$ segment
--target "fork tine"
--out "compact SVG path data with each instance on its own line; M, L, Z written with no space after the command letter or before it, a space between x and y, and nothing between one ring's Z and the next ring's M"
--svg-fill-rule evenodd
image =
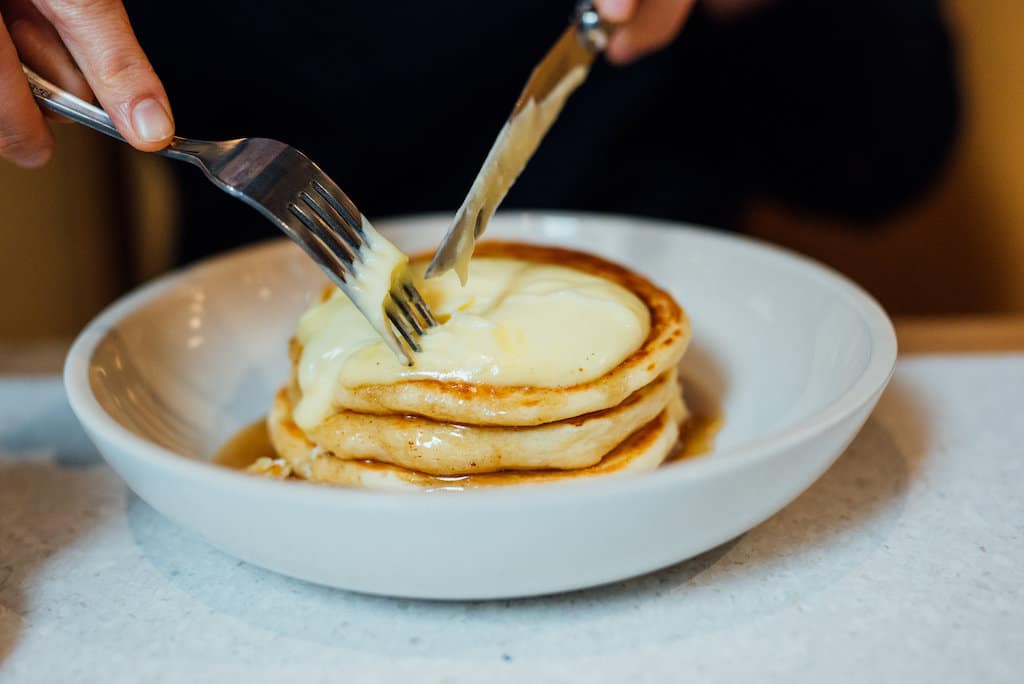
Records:
M327 222L334 219L344 222L344 226L350 230L345 233L355 233L354 237L361 243L365 242L362 230L362 215L353 207L346 206L351 203L327 176L322 176L314 179L311 184L316 192L334 212L334 216L325 214L325 208L317 202L318 215ZM408 325L403 326L406 333L411 332L409 328L410 324L417 335L422 335L426 329L435 326L437 322L420 294L412 284L406 280L400 283L397 288L392 290L391 294ZM335 230L341 230L336 225Z
M423 335L426 329L413 312L413 308L402 292L390 291L391 300L398 309L404 321L408 323L407 327L411 328L410 332L414 333L417 338Z
M405 279L401 284L403 291L414 309L419 315L424 327L428 328L436 326L438 323L427 305L418 289L409 281Z
M389 345L408 364L412 364L412 354L422 351L419 339L431 325L436 324L421 296L410 283L404 282L389 293L389 301L385 307L387 317L394 329L388 340ZM348 273L352 273L354 260L360 257L357 249L354 253L350 243L338 234L342 230L337 221L310 193L304 191L299 194L303 205L293 204L289 205L290 212L299 219L310 233L298 236L319 256L340 263Z
M290 233L300 241L301 246L318 262L325 265L335 265L328 271L337 279L336 283L346 291L346 277L352 273L351 264L345 264L338 254L322 243L310 225L311 221L297 206L291 205L292 212L305 226L310 227L310 233L295 229ZM402 316L402 312L389 293L390 307L386 307L386 315L392 326L386 331L385 342L405 365L413 365L413 354L423 350L418 342L418 335L415 329L411 330L408 321Z
M419 343L417 335L403 316L401 311L397 310L397 305L392 299L391 306L386 307L386 316L399 334L401 338L413 353L417 353L421 352L422 348ZM413 357L409 354L410 359Z
M353 243L347 232L330 212L322 206L306 191L301 191L299 195L299 202L288 207L295 206L301 211L301 215L297 214L306 226L330 249L344 256L344 260L350 265L362 260L357 244Z
M347 277L352 275L352 264L345 262L341 255L323 242L317 229L317 223L298 206L293 204L288 206L291 212L309 231L292 230L291 234L299 241L301 246L318 262L327 267L328 273L334 278L337 285L347 292ZM386 313L391 325L384 333L385 342L404 364L412 365L413 360L412 353L421 350L415 338L411 335L406 324L399 315L394 315L393 306Z
M348 198L329 177L321 173L312 179L311 185L317 194L322 197L348 229L347 231L354 242L356 249L360 249L365 241L362 225L362 214L351 202Z
M291 231L292 235L298 240L300 244L315 261L328 267L330 272L340 279L342 283L347 281L347 276L352 274L353 266L352 262L346 259L347 253L339 253L323 242L322 238L319 234L317 223L298 206L294 204L289 204L288 209L293 216L299 220L308 231L296 230Z

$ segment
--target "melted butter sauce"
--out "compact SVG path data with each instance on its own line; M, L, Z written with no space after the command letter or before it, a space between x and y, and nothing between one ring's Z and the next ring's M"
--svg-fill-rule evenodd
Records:
M683 388L683 395L690 414L681 427L679 441L676 448L662 465L711 453L715 446L715 439L724 425L724 418L719 401L709 390L690 378L681 376L680 381Z
M691 413L682 427L678 445L662 465L708 454L714 450L715 439L724 424L723 417L717 403L708 392L687 378L683 378L684 394ZM261 458L277 459L277 455L270 441L265 419L261 419L243 428L229 439L213 456L212 461L221 466L243 471ZM466 476L451 476L451 480L456 481ZM290 479L300 479L293 475Z
M261 458L278 458L271 443L265 418L256 421L246 426L232 436L215 454L212 459L213 463L233 469L244 470Z
M420 290L441 324L424 336L413 367L402 365L350 300L338 290L303 314L296 335L302 350L297 365L297 379L302 392L293 412L295 422L307 432L325 420L331 411L337 389L427 379L505 386L527 385L541 387L569 386L596 379L612 369L642 344L650 329L650 311L636 295L618 283L562 265L487 257L473 260L470 283L464 288L453 273L419 283ZM416 263L411 269L415 278L425 265Z

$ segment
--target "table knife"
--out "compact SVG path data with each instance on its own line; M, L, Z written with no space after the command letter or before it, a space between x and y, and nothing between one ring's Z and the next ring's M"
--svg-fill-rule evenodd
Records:
M499 133L464 201L447 231L426 272L427 277L438 276L454 268L464 285L468 274L468 263L477 240L485 230L488 222L554 122L569 96L586 78L596 56L607 44L609 27L599 16L591 2L583 2L578 7L570 25L533 71L510 116Z

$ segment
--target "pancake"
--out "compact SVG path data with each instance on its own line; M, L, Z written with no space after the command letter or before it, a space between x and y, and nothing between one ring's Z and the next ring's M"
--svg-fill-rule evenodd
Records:
M249 473L271 479L283 480L289 478L292 473L291 464L283 458L272 458L264 456L259 458L244 468Z
M280 392L268 417L268 429L271 441L281 459L260 459L267 461L250 471L277 477L291 473L311 482L380 490L463 490L515 484L535 484L598 476L605 476L649 471L658 467L675 448L686 412L682 399L676 394L656 417L634 431L593 466L574 470L542 470L508 471L450 476L432 475L391 464L368 460L355 461L336 458L312 442L293 421L287 393Z
M291 378L275 399L267 421L267 432L278 458L261 458L247 470L271 478L297 477L318 483L375 489L448 490L555 481L650 470L660 465L676 446L686 411L675 369L691 338L688 319L671 295L631 271L594 256L556 247L490 242L478 246L468 286L463 287L452 274L420 283L420 288L441 324L425 334L414 366L400 365L348 299L331 287L303 316L290 346ZM425 255L409 263L414 279L427 266Z
M463 381L456 378L421 378L350 385L338 381L329 387L329 404L334 410L381 415L417 416L440 422L479 426L505 426L526 427L561 421L614 407L677 365L689 342L690 328L684 312L670 295L639 275L598 257L567 249L503 242L485 242L478 246L474 259L503 258L566 267L619 285L641 302L650 318L646 336L615 365L591 379L552 386L533 384L514 385ZM304 347L296 341L292 345L293 372L298 375ZM426 256L413 260L413 270L425 268ZM572 320L561 322L566 335L572 336ZM430 281L426 281L422 289L429 302ZM309 429L312 421L298 420Z
M315 427L304 431L308 438L338 458L346 460L374 460L436 475L451 475L525 469L574 469L592 466L639 425L649 422L663 410L671 398L682 393L675 373L670 371L631 395L620 405L596 413L533 427L507 427L477 426L438 422L414 416L387 416L340 411Z

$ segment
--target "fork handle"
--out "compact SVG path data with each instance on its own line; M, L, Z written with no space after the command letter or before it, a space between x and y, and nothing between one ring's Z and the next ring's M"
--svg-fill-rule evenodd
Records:
M108 114L103 110L67 92L43 78L27 67L22 65L23 70L27 78L31 90L37 101L46 109L119 140L126 142L125 138L118 132Z
M43 78L27 67L22 65L32 93L40 105L51 111L120 141L127 142L125 138L119 133L109 116L104 110L75 96ZM195 141L191 141L175 136L166 148L156 151L155 154L195 164L197 151L193 149Z

